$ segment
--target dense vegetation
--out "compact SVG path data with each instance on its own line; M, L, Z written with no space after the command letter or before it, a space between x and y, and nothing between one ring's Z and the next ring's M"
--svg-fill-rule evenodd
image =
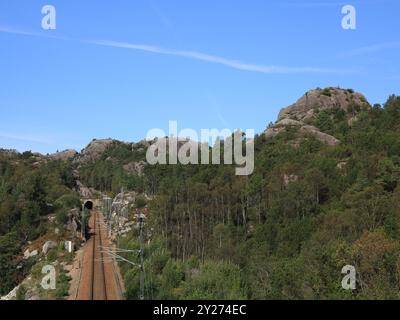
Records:
M355 121L348 122L349 114L338 108L320 111L310 124L342 141L338 146L328 146L310 135L298 140L297 127L290 127L271 140L260 134L255 140L255 172L249 177L235 176L234 166L192 165L169 165L146 166L142 174L126 170L127 163L144 161L144 150L132 150L132 145L116 142L97 161L86 163L79 168L80 178L84 184L100 191L116 194L121 188L147 194L149 211L145 229L145 298L153 299L400 299L400 124L400 97L391 96L384 106L376 105L367 109L354 105L348 112L357 116ZM76 205L71 189L75 183L72 174L75 165L69 162L49 161L37 167L31 154L9 156L0 152L0 293L4 293L16 283L18 275L15 271L17 255L25 242L40 235L43 228L40 217L57 210L57 219L62 224L65 218L65 208ZM139 299L139 268L122 262L121 266L127 290L127 299ZM357 273L357 290L347 291L342 288L342 268L346 265L355 265ZM120 240L119 246L134 251L124 257L138 264L138 244L136 233ZM144 207L145 197L140 197L136 207Z
M23 268L18 270L22 248L27 242L35 239L46 232L47 215L56 211L59 218L66 214L64 209L76 206L77 198L72 189L75 185L75 180L72 174L72 165L66 162L45 160L29 152L21 154L3 151L0 154L0 295L8 293L24 276L27 270Z
M358 110L358 120L349 125L347 116L342 110L321 111L312 123L343 141L339 146L326 146L311 136L304 138L298 146L293 146L297 128L290 128L270 141L261 135L256 138L256 170L251 177L238 177L234 175L234 168L230 166L163 166L147 167L144 179L147 193L156 196L150 203L147 238L152 240L145 250L146 297L165 299L179 298L240 299L400 299L400 185L400 97L391 96L384 107L377 105L365 111ZM137 299L139 295L139 269L125 265L123 269L126 281L128 298ZM346 265L354 265L357 271L357 291L346 291L341 287L342 269ZM134 236L121 244L124 248L139 249ZM137 262L137 254L131 254L128 258Z
M102 192L111 191L116 194L121 188L122 185L128 190L135 190L139 192L143 192L143 179L137 174L133 172L128 172L124 169L124 165L137 161L145 160L145 150L132 150L131 145L116 141L115 141L112 147L109 148L103 153L98 161L85 163L79 170L81 180L84 184Z

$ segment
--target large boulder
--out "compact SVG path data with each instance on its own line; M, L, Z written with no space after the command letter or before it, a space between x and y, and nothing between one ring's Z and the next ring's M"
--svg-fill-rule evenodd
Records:
M47 241L43 246L42 251L45 255L46 254L52 249L53 249L57 247L57 243L53 241Z
M339 144L340 144L340 140L328 134L322 132L317 128L313 126L307 125L301 127L299 131L302 135L306 135L309 134L313 136L318 140L330 146L335 146Z
M312 90L303 95L297 102L290 106L281 110L278 117L278 121L285 119L291 119L304 122L314 117L316 111L327 109L339 108L345 111L348 115L350 119L355 116L357 111L353 109L353 106L368 107L369 105L365 96L352 90L348 90L337 88L318 89Z
M78 154L76 150L68 149L70 150L67 150L59 152L52 154L49 155L49 158L53 160L60 160L62 161L73 160L77 155Z
M285 130L285 128L289 126L300 127L304 124L303 123L299 121L290 119L283 119L279 121L276 124L269 128L265 131L265 136L268 138L272 138L276 136L281 132Z
M83 185L81 181L77 180L76 183L76 190L80 196L82 198L86 199L91 198L93 197L92 193L90 189L84 185Z
M341 142L331 135L323 132L315 126L309 124L315 120L316 114L322 110L335 109L339 108L344 111L350 124L356 118L359 111L370 106L366 99L361 93L357 93L352 90L347 90L336 88L328 88L324 89L318 89L309 91L294 104L281 110L277 122L265 131L265 135L267 139L273 138L289 127L296 127L298 131L295 145L298 145L299 141L310 134L320 141L328 145L333 146L337 145Z
M114 144L115 141L112 139L103 139L101 140L93 139L85 149L83 149L77 160L79 163L84 164L100 160L103 155L103 154L110 146Z
M29 249L27 249L24 253L24 259L27 260L36 256L39 254L38 251L39 250L33 250L31 253Z
M127 164L124 165L123 168L127 173L131 174L135 173L139 175L143 175L143 171L146 165L146 162L142 161L137 161L139 162L131 162Z

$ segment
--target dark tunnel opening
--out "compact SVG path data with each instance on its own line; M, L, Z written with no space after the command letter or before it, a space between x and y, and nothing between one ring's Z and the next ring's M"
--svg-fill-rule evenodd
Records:
M86 209L91 210L93 209L93 202L91 201L86 201L84 205Z

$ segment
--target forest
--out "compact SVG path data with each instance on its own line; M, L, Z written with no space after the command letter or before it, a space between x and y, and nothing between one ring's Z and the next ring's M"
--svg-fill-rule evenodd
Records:
M296 127L287 126L284 132L271 140L261 134L255 138L255 173L247 177L235 176L234 167L226 165L165 165L147 166L143 175L129 178L138 189L151 197L148 202L149 214L146 228L148 244L145 251L146 298L151 299L398 299L400 290L400 206L398 201L400 194L400 97L390 96L386 103L365 108L355 105L351 112L357 113L357 121L350 123L344 111L339 108L318 111L311 124L342 141L338 146L328 146L310 135L296 141ZM113 191L112 186L129 182L121 172L122 158L108 171L103 169L104 161L91 168L90 177L106 181L104 191ZM121 264L126 283L128 299L139 299L139 269ZM342 289L342 268L348 264L357 269L357 290L349 291ZM120 246L129 249L138 249L137 233L122 241ZM125 257L134 261L139 261L134 253Z
M47 214L57 213L57 219L65 219L66 210L75 206L79 199L74 191L75 181L71 163L60 161L47 161L42 157L27 151L21 154L7 150L0 150L0 295L6 294L18 284L29 272L29 265L19 269L23 247L29 242L47 233Z
M81 182L101 192L115 195L122 187L142 195L136 203L136 210L147 206L145 261L145 299L322 299L400 299L400 293L400 123L400 96L390 96L385 104L361 108L353 106L358 118L350 123L341 108L320 109L310 124L340 140L340 144L332 146L323 143L310 134L299 140L297 126L288 126L276 137L268 139L261 133L255 137L255 170L251 176L236 176L234 165L165 165L145 166L142 173L127 172L124 167L128 162L145 160L144 150L134 150L130 144L115 143L96 161L82 165L78 169ZM16 259L24 243L39 236L44 231L40 218L53 209L49 205L66 195L74 196L75 177L71 174L77 167L72 161L47 161L39 165L32 153L12 154L0 152L0 293L5 293L17 282ZM121 269L125 282L127 299L139 299L139 268L121 262ZM357 273L357 289L348 291L342 288L342 268L347 265L355 266ZM138 233L134 231L130 236L120 239L118 246L124 249L139 250ZM139 258L136 253L125 253L124 258L137 262Z

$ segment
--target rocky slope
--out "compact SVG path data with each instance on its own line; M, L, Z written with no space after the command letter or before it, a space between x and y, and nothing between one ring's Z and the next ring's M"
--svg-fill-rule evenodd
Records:
M278 117L278 121L285 119L291 119L303 122L307 122L307 120L313 119L318 111L339 108L345 111L348 116L351 117L355 116L356 110L353 109L357 106L362 107L366 107L369 105L365 97L365 96L350 89L330 88L321 89L317 87L317 89L309 91L298 100L297 102L290 106L281 110Z
M343 111L343 114L347 117L349 124L357 119L357 113L361 110L371 106L363 95L350 89L331 88L319 89L319 88L308 92L292 105L280 111L277 122L266 130L265 134L267 138L273 138L283 131L288 127L294 127L298 129L298 138L300 139L308 135L312 135L322 142L332 146L337 145L341 142L338 139L322 131L314 125L316 119L319 113L323 111L331 112L337 110Z
M350 89L330 88L322 89L318 88L307 92L293 104L281 110L278 116L276 123L269 127L265 132L266 138L273 138L283 131L288 127L294 127L298 129L298 140L308 135L313 135L322 142L332 146L341 143L338 139L318 128L315 124L315 119L321 111L325 111L342 110L347 118L349 124L356 120L359 111L371 107L364 95ZM142 140L136 143L123 142L112 139L94 139L80 152L73 150L67 150L44 156L34 154L40 161L51 160L73 161L79 167L101 160L105 152L116 145L121 144L127 149L140 154L144 155L148 147L155 142L162 143L166 140L168 145L169 138L165 137L151 141ZM145 164L143 155L139 161L130 161L122 165L127 174L134 173L142 174ZM14 150L0 150L3 154L15 154ZM178 150L188 141L178 141ZM115 161L112 156L105 160L111 161Z
M310 90L293 104L281 110L278 116L277 122L268 128L265 132L266 138L273 138L283 131L288 127L293 127L297 128L297 141L309 135L312 135L322 142L332 146L336 145L340 143L339 139L318 128L315 124L315 119L321 111L325 111L342 110L347 118L350 124L357 119L357 114L360 110L371 107L364 95L349 89L331 88ZM167 145L169 138L164 137L157 140L149 141L143 140L136 143L129 143L111 139L94 139L79 153L74 150L67 150L49 155L48 158L55 160L61 160L66 161L71 160L79 167L101 160L105 152L120 143L133 152L144 154L149 146L154 142L161 143L167 140ZM130 161L123 164L124 170L129 174L136 173L141 175L146 164L142 158L140 161ZM186 141L180 141L177 146L179 150ZM113 157L109 157L105 160L112 161L117 161Z

